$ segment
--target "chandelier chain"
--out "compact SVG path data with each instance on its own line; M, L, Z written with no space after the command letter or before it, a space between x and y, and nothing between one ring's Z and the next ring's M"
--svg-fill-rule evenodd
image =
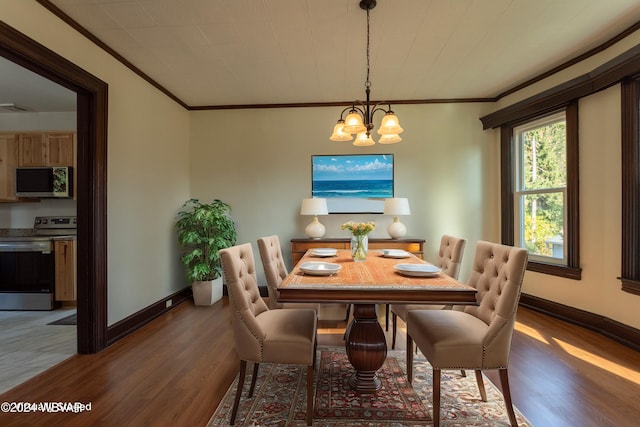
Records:
M367 15L367 28L366 53L367 69L365 86L366 88L370 88L371 87L370 76L370 10L368 7L366 11Z
M370 10L376 7L377 0L359 0L360 8L366 11L366 62L365 101L356 100L349 106L344 108L329 139L333 141L351 141L356 134L356 138L353 144L357 146L368 146L376 144L370 135L374 127L373 116L379 111L385 114L377 131L381 136L379 143L384 144L393 144L403 140L399 135L403 131L395 114L391 109L390 102L377 102L372 107L370 97L371 82L370 77ZM381 104L388 104L388 110L384 108ZM346 118L342 117L348 112Z

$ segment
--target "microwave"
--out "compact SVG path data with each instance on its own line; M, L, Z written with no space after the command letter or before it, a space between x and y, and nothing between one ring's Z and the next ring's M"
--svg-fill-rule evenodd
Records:
M15 180L16 194L17 197L54 198L68 198L72 197L73 187L73 167L20 167L16 168Z

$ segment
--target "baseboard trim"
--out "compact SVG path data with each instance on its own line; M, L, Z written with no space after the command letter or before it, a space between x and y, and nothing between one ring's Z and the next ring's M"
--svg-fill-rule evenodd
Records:
M597 332L614 340L635 350L640 351L640 330L634 328L616 321L609 318L572 307L526 294L522 294L520 300L521 305L559 319L567 321Z
M108 327L107 332L107 345L110 345L141 327L157 317L171 310L181 303L192 298L192 292L191 287L186 287L179 291L166 297L123 319Z

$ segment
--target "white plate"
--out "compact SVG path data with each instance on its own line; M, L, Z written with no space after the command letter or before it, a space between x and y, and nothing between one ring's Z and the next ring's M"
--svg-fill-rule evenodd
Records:
M398 273L409 276L428 277L432 277L436 276L440 273L440 269L438 267L428 264L397 264L393 267Z
M333 248L314 248L311 253L313 256L320 257L329 257L336 256L337 254L337 249Z
M317 262L305 262L299 267L305 274L321 276L326 276L336 274L342 267L338 264L333 263Z
M406 251L399 249L382 249L383 256L389 258L406 258L410 257L410 253Z

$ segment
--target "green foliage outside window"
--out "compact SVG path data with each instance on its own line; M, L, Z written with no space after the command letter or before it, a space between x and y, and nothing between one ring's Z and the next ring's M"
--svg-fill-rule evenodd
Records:
M564 190L566 186L566 121L562 120L544 125L540 127L526 131L521 134L523 170L522 183L522 198L524 234L524 242L530 253L548 256L552 256L552 246L547 242L551 239L562 239L564 228Z

